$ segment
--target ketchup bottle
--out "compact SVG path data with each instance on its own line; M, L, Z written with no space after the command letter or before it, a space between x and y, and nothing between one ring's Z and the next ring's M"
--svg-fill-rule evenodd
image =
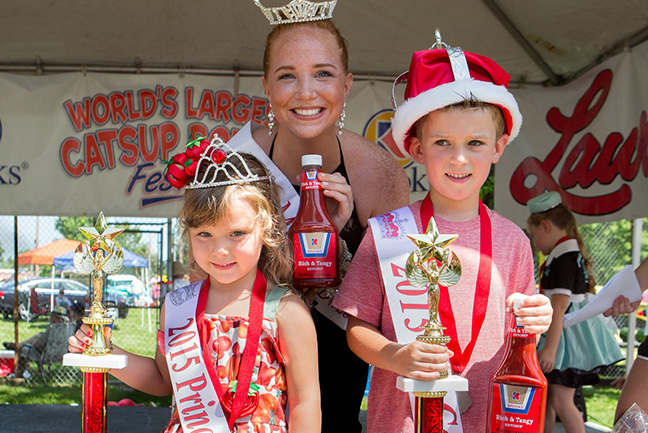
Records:
M332 221L327 209L321 184L317 177L322 165L322 155L303 155L299 209L289 233L294 245L294 261L293 284L296 289L336 287L340 284L337 248L338 229Z
M514 313L511 322L511 327L508 333L505 355L496 372L490 380L489 401L487 428L487 433L506 433L510 432L521 433L542 433L544 429L545 415L548 383L539 365L536 350L536 338L534 334L530 334L525 331L523 326L518 326ZM521 300L515 299L514 304L515 308L519 308Z

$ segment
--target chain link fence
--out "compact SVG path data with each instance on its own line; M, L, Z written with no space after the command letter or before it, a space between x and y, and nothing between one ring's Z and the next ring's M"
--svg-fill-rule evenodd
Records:
M53 324L62 322L73 323L66 332L71 333L81 324L80 318L93 300L90 276L76 273L72 264L72 251L84 238L78 231L78 226L95 226L94 218L0 216L0 349L0 376L12 374L26 379L27 383L45 382L56 385L79 383L83 380L79 369L61 365L62 355L67 352L67 334L63 339L58 335L60 326ZM172 283L168 270L173 259L166 260L167 242L178 243L178 231L167 219L139 218L107 218L108 226L126 229L115 239L124 249L124 265L117 273L104 279L102 302L107 308L107 315L114 318L112 343L136 354L153 357L156 347L161 301ZM18 261L18 294L15 293L14 262ZM13 361L16 351L20 354L18 365Z
M0 216L0 341L7 347L0 347L0 375L7 374L13 359L12 345L41 337L47 331L51 310L61 289L72 304L67 310L70 321L75 322L79 319L78 305L89 306L89 276L76 274L69 268L53 266L53 258L68 254L79 243L78 225L94 225L93 218L29 217ZM103 299L113 319L113 343L139 355L153 356L155 352L161 300L171 283L167 275L171 260L162 261L169 241L173 243L174 259L186 263L186 245L182 242L176 220L171 224L165 219L108 218L108 226L125 227L126 231L116 239L123 247L146 260L146 267L123 267L119 272L120 276L108 281L104 288ZM632 222L627 220L581 226L581 233L594 264L594 275L598 286L602 286L614 274L631 262L631 250ZM52 358L44 359L42 363L31 360L27 369L28 382L41 381L59 385L81 382L81 375L78 369L61 366L60 359L65 351L65 346ZM17 299L18 325L17 339L14 319L14 238L17 242L20 287ZM622 349L626 351L628 315L614 319L618 328L616 335ZM637 343L643 338L645 327L645 304L637 312ZM603 370L603 376L618 377L625 374L625 361ZM648 219L644 219L642 242L643 259L648 253ZM17 221L17 235L13 230Z

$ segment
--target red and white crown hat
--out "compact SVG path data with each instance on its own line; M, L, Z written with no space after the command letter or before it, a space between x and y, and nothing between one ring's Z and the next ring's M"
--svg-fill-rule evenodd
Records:
M506 132L509 136L509 143L519 134L522 118L515 98L507 89L511 77L496 62L484 56L463 51L460 47L450 47L441 41L440 32L436 30L436 43L428 50L414 52L412 58L409 70L397 78L392 89L392 103L396 109L392 122L392 136L402 153L408 154L411 128L418 119L435 110L469 99L475 99L498 106L502 111L506 126ZM405 100L397 109L394 94L394 87L406 79Z

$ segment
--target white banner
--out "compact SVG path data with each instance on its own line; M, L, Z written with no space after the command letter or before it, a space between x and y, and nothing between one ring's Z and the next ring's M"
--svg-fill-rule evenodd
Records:
M191 75L134 75L73 73L44 76L0 75L0 215L96 215L101 210L112 216L177 217L180 194L161 177L165 165L159 161L176 153L191 137L216 132L227 140L249 120L264 122L267 103L259 77L240 78L238 95L234 95L234 78ZM495 209L523 227L527 214L525 202L545 189L560 190L566 203L574 210L581 223L648 216L648 201L636 198L648 197L648 121L645 114L648 103L648 42L607 61L574 82L562 87L513 90L525 119L520 135L507 149L496 167ZM429 186L424 168L399 152L391 137L391 83L355 81L347 102L347 127L379 144L393 155L409 175L411 200L423 198Z

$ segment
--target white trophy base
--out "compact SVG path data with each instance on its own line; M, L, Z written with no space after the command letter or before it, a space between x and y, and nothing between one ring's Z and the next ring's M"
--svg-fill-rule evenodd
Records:
M122 355L114 354L95 356L73 353L68 353L63 356L63 365L69 366L89 368L121 369L125 368L128 364L128 359L127 355Z
M406 392L418 392L461 391L468 391L468 380L458 375L454 375L443 379L433 380L427 381L414 379L401 376L398 377L396 385L399 390Z

